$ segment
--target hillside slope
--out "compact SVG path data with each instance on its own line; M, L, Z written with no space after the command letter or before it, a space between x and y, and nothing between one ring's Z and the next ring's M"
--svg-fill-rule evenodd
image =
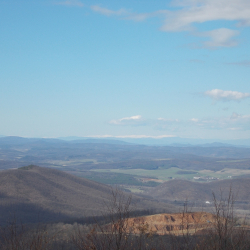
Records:
M227 197L231 186L235 200L240 202L244 202L248 203L250 200L250 179L246 178L244 179L235 179L215 181L207 183L200 183L183 180L172 180L164 183L150 190L147 194L153 197L158 200L163 201L182 201L186 200L195 201L201 201L203 202L212 200L212 193L214 193L218 199L221 197L221 192L223 197Z
M36 167L4 171L0 172L0 219L6 218L6 215L11 214L15 214L22 218L25 221L31 221L36 220L49 221L95 215L100 215L104 208L104 203L109 203L111 196L111 189L109 186L71 175L58 170ZM137 203L136 208L132 203L133 209L154 208L160 208L159 204L139 197L133 196L134 203Z

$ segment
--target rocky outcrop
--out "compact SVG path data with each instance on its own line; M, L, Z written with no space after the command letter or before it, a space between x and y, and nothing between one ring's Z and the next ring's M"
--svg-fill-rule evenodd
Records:
M160 214L148 216L139 217L135 218L129 218L127 222L126 229L129 232L137 234L144 233L162 234L171 233L179 233L184 230L186 231L189 230L194 233L199 230L210 227L215 223L215 217L213 214L205 212L195 212L191 213L186 213L164 214Z

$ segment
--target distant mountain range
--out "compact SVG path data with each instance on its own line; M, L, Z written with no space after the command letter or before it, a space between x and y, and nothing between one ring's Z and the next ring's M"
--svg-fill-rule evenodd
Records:
M118 139L114 137L106 138L100 138L78 137L61 137L57 139L59 139L67 141L72 141L100 143L105 143L120 144L129 143L146 145L165 146L163 145L180 146L192 146L213 147L236 146L245 146L250 147L250 139L227 140L223 140L201 139L183 138L177 137L173 137L157 139L153 138L122 138L118 140Z
M163 146L186 147L191 147L195 146L206 147L230 147L234 146L241 147L250 147L250 139L226 140L199 139L186 138L174 137L157 139L151 138L120 138L118 139L114 137L106 138L101 138L79 137L75 136L52 138L27 138L15 136L0 136L0 142L11 143L23 143L25 139L28 142L36 142L41 141L55 143L64 141L70 143L70 142L77 143L93 143L116 144L124 145L135 144L140 145L159 146Z
M128 168L135 169L155 169L162 168L179 167L180 169L199 170L204 169L216 171L226 168L249 169L250 153L250 147L238 147L217 143L192 146L154 146L134 144L130 144L118 141L113 141L116 143L109 143L109 140L97 140L91 139L91 143L87 140L79 140L67 141L59 139L47 138L26 138L14 137L4 137L0 138L0 169L5 169L16 168L32 164L44 167L52 167L67 171L78 171L79 173L84 170Z

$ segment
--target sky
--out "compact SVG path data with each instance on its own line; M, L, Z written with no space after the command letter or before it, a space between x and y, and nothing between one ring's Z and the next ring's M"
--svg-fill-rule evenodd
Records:
M38 137L58 137L75 136L109 138L164 138L173 137L210 139L217 140L250 139L250 0L175 0L171 1L135 0L106 1L96 0L0 0L0 135L9 136Z

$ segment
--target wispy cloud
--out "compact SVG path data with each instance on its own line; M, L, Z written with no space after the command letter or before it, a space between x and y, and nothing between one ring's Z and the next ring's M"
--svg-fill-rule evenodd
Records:
M235 62L227 63L225 64L232 65L236 65L241 66L250 67L250 60L245 60L243 61Z
M224 47L232 47L237 45L239 43L233 38L239 34L239 31L234 29L229 29L221 26L214 30L203 32L196 29L195 25L213 21L227 21L230 25L232 21L237 22L238 27L250 26L250 0L175 0L171 3L177 8L174 10L163 9L148 13L137 13L124 9L120 9L115 11L107 8L103 8L99 6L91 6L92 10L101 14L108 16L118 16L128 20L141 21L154 17L162 18L163 22L160 30L166 32L173 32L188 31L195 36L199 36L208 37L210 40L204 42L204 46L209 48Z
M140 115L136 115L136 116L127 117L115 120L111 120L109 123L109 124L119 126L149 126L154 128L158 130L165 130L167 129L172 131L175 130L176 125L178 125L182 122L178 119L161 118L153 119L148 119L144 118Z
M228 21L237 21L239 26L245 26L250 25L250 2L247 0L176 0L172 3L181 9L172 12L165 20L162 30L169 31L191 30L195 27L191 26L196 23L203 23L211 21L223 20Z
M128 11L124 9L116 10L116 11L108 9L109 8L104 8L100 6L96 5L92 6L91 5L91 9L96 12L106 16L123 16L128 14Z
M132 126L139 126L146 125L147 122L145 118L144 120L141 115L135 115L137 116L126 117L119 119L115 120L111 120L109 123L113 125Z
M135 116L127 117L115 120L111 120L109 123L109 124L117 126L148 126L153 128L157 130L164 130L173 131L171 132L178 130L178 128L182 123L183 122L178 119L163 118L151 119L146 119L141 116L141 115L137 115Z
M140 116L135 116L127 117L117 120L111 120L110 124L118 126L120 125L125 126L148 126L156 130L161 131L167 131L167 133L175 134L183 131L186 127L190 127L196 126L203 129L207 129L212 130L217 129L225 129L233 131L238 130L250 130L250 115L244 115L234 112L229 116L213 117L203 118L199 118L195 117L185 120L164 118L150 119L144 119ZM113 137L109 135L103 135L101 136L95 136L98 137ZM138 135L138 138L142 138L142 136L146 138L146 135ZM163 135L169 137L174 135ZM135 138L135 136L131 135L131 138ZM126 137L120 136L119 138L124 138ZM129 138L130 136L125 136Z
M168 125L177 124L181 122L179 119L163 118L159 118L155 120L155 123L158 125Z
M81 1L77 0L67 0L65 1L57 2L54 4L59 5L72 6L83 7L84 5Z
M195 118L191 118L190 120L191 122L195 122L195 123L199 122L199 119Z
M210 38L210 40L205 42L204 43L205 47L213 48L218 47L233 47L237 45L238 45L238 41L234 39L233 38L238 35L239 35L239 31L235 30L228 29L224 28L219 28L221 29L218 29L206 32L202 32L201 35L202 36Z
M123 19L137 21L143 21L151 17L159 15L158 14L158 12L146 13L136 13L126 9L122 8L118 10L113 10L99 6L100 5L94 5L90 7L93 11L106 16L115 16L119 17Z
M250 97L250 93L244 93L236 91L226 91L218 89L214 89L212 90L211 90L204 92L204 95L209 97L216 101L240 101L246 98L248 98Z
M250 115L241 115L235 112L230 116L216 117L210 118L196 119L190 119L190 121L193 125L208 129L218 129L237 130L250 130Z

